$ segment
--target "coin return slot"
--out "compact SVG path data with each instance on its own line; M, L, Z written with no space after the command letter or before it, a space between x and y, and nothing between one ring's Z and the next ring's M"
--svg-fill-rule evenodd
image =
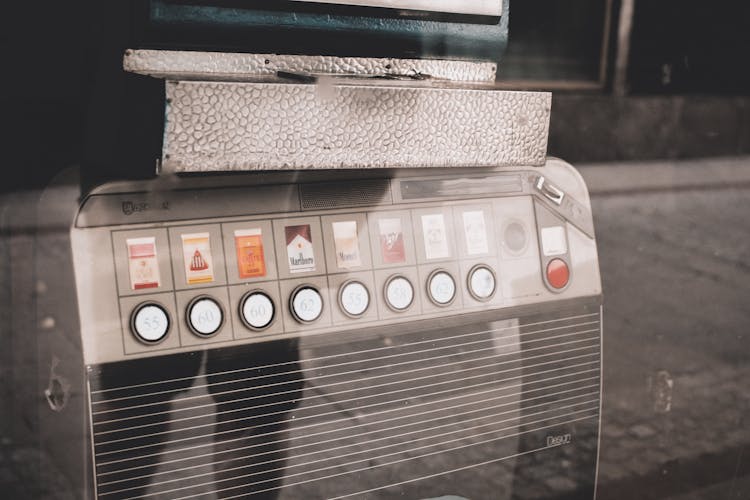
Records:
M323 300L321 295L317 289L309 285L304 285L297 288L292 294L290 302L291 313L296 320L302 323L311 323L315 321L321 316L323 309Z
M190 330L199 337L208 338L218 333L222 326L224 321L224 314L220 305L213 299L207 296L199 296L192 300L187 307L187 323Z
M275 315L275 307L271 297L260 291L252 291L247 293L241 301L240 310L240 317L244 325L253 330L262 330L268 328L273 322Z
M528 241L528 237L526 228L522 222L517 220L512 220L504 226L503 237L503 245L508 252L514 255L519 255L523 254L527 247Z

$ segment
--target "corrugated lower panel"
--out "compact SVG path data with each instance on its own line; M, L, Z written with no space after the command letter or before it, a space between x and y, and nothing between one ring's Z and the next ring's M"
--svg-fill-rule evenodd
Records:
M543 164L546 155L551 97L548 93L498 91L486 88L455 88L410 84L301 84L180 81L167 83L167 120L163 150L163 169L168 172L192 172L271 169L485 166L530 166Z
M199 355L175 355L105 366L92 376L92 415L97 484L100 498L275 498L279 492L282 498L429 498L454 488L455 473L470 479L460 486L467 498L488 498L490 493L513 487L513 457L539 456L540 474L559 462L546 437L572 431L581 446L568 463L570 483L591 484L595 459L600 392L600 319L597 313L583 312L569 316L490 322L389 337L378 336L306 346L288 340L206 352L204 365ZM481 474L480 467L494 467Z

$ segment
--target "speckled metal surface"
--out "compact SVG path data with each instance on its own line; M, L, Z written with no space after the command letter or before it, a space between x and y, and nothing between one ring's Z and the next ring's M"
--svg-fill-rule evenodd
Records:
M261 77L274 77L278 71L286 71L316 74L335 74L369 76L426 74L436 78L457 81L492 82L496 77L496 63L442 60L378 58L261 54L151 50L127 50L124 56L123 65L126 71L174 80L231 80L235 81L252 80Z
M273 169L486 166L541 165L545 161L550 111L551 95L547 93L497 91L485 88L451 88L412 84L339 83L328 86L301 84L216 82L184 82L167 82L167 107L163 162L164 172L188 172Z

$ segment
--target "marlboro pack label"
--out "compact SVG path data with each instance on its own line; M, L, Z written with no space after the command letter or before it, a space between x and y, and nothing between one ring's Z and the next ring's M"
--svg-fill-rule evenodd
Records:
M210 245L210 233L197 233L195 234L183 234L182 238L184 262L186 279L188 284L195 284L208 283L214 281L213 266Z
M342 222L335 222L332 224L336 253L337 268L344 269L361 266L361 260L357 226L357 221L344 221Z
M156 250L155 237L144 237L140 238L127 239L126 242L128 250L129 270L131 289L138 290L152 288L156 288L160 286L160 275Z
M314 271L316 267L310 225L285 226L285 232L290 273L296 273Z
M472 255L487 254L489 251L487 234L484 215L484 211L471 211L463 212L463 222L467 247L467 254Z
M245 230L237 230L234 232L239 278L243 279L250 278L262 277L266 275L266 269L262 238L262 232L260 228Z
M404 238L400 218L391 218L387 219L381 219L378 221L380 246L383 263L389 264L396 263L404 263L406 259L404 243Z
M447 236L444 218L443 214L430 214L421 216L424 242L425 253L426 259L433 259L446 258L450 257L450 253Z

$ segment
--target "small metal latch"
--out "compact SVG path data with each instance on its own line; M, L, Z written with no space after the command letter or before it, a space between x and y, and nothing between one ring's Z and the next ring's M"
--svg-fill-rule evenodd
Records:
M561 190L546 180L544 176L539 176L537 180L535 185L536 189L542 193L546 198L558 205L561 205L565 195L565 193Z

